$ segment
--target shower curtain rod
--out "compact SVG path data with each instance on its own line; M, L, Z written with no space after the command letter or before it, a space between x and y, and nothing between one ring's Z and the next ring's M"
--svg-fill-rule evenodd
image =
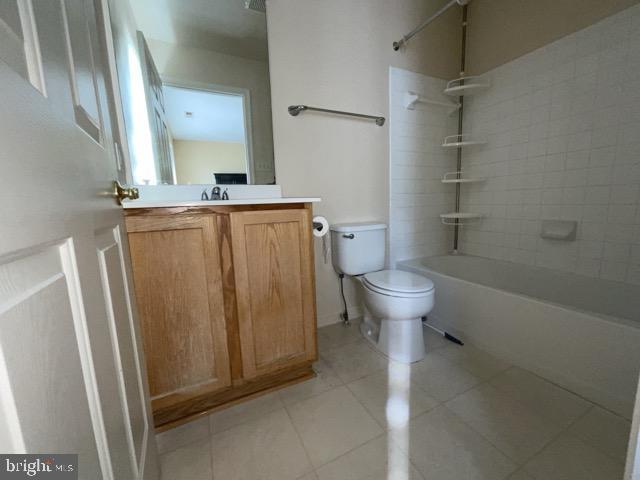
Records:
M457 4L457 5L464 6L468 4L470 0L451 0L439 10L434 14L413 30L407 34L402 37L399 41L393 42L393 47L394 51L398 51L409 40L427 26L433 21L453 6Z

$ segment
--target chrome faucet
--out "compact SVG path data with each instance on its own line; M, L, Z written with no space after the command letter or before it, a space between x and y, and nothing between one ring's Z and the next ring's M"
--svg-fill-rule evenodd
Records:
M201 200L229 200L228 190L226 187L221 196L221 190L219 186L213 187L210 195L207 194L207 190L205 188L201 194Z

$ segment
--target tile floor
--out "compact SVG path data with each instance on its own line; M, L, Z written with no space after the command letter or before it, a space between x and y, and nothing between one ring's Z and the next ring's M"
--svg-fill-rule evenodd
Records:
M356 321L349 327L334 325L319 330L320 359L315 366L318 377L216 413L157 436L164 480L535 480L622 480L629 422L533 374L513 366L471 346L458 347L426 331L427 358L409 368L389 361L361 339Z

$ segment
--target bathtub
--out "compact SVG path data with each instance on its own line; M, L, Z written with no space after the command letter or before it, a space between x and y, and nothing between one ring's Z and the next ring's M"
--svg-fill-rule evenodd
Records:
M425 275L435 283L435 306L429 317L429 322L513 364L534 372L569 390L628 418L632 415L640 362L640 287L508 262L466 255L447 255L398 262L397 268Z

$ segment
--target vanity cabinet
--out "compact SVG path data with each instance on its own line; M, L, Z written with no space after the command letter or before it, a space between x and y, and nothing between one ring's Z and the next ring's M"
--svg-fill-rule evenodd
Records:
M315 293L310 204L279 204L275 205L253 205L130 209L125 210L138 312L140 320L155 422L156 427L167 428L213 410L312 376L311 363L317 359Z

